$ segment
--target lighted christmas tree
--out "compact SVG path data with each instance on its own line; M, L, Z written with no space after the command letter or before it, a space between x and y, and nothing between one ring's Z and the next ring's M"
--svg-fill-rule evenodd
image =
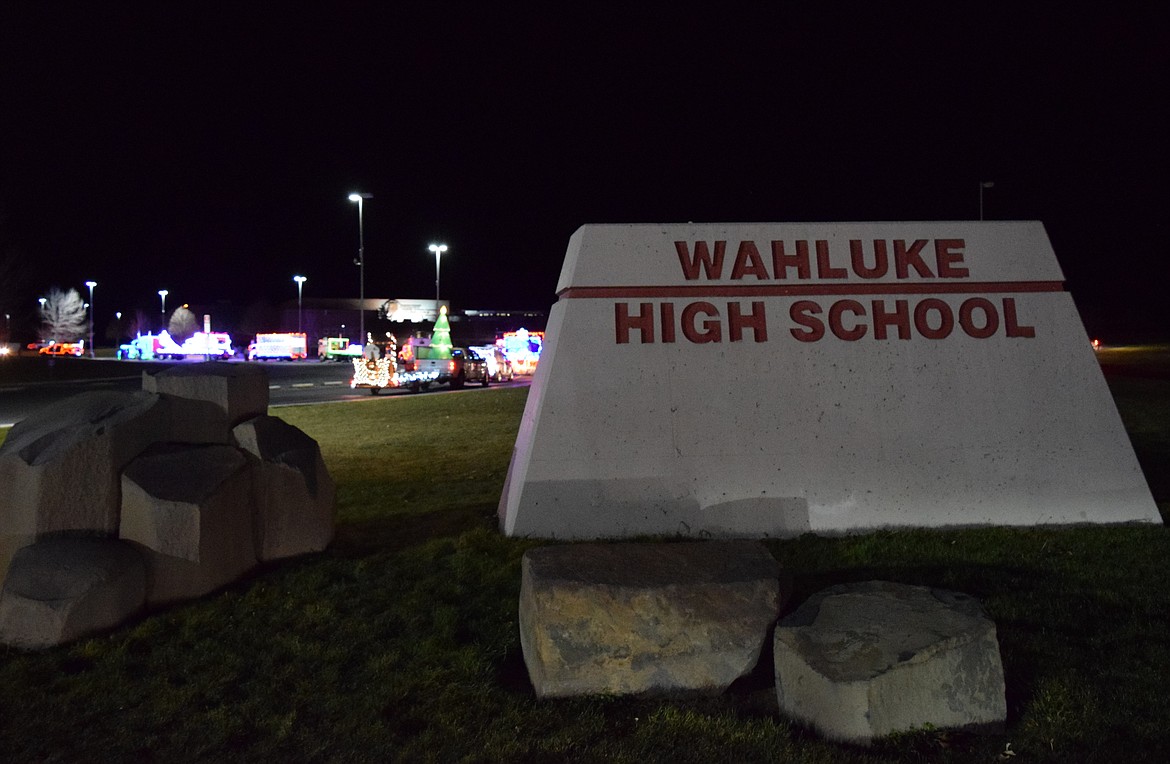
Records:
M447 310L446 306L441 306L439 316L433 328L431 339L431 346L433 349L433 357L440 358L450 358L453 345L451 340L449 323L447 317Z

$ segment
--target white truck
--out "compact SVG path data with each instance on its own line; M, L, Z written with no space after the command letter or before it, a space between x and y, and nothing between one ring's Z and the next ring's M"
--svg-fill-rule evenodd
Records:
M253 342L248 346L247 357L248 361L257 360L281 359L294 360L307 358L307 342L305 333L267 333L256 335Z

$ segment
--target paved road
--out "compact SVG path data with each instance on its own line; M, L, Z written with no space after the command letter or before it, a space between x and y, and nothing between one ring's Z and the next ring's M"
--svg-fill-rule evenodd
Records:
M141 374L155 372L174 363L91 361L87 359L57 359L52 367L47 366L47 359L10 359L22 362L20 370L10 365L0 379L0 426L13 424L41 407L55 404L68 397L89 390L133 390L141 388ZM332 401L365 400L371 397L368 389L350 390L351 367L346 363L327 363L304 361L256 363L267 371L270 379L270 405L274 407ZM528 386L530 377L519 377L504 386ZM408 391L382 391L381 396L410 395ZM446 385L433 388L428 394L447 392ZM477 384L464 389L470 391L482 389Z

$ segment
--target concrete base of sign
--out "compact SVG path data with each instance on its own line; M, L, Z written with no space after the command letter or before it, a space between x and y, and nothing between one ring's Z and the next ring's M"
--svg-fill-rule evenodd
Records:
M145 602L145 567L142 559L130 545L111 539L71 538L48 538L21 549L15 556L0 595L0 643L30 648L48 647L117 625L140 609Z
M680 692L718 693L753 669L781 605L779 565L758 542L709 542L704 543L581 545L544 547L530 550L523 557L519 620L524 659L538 698L595 694L662 694Z
M781 712L812 726L832 741L863 743L894 732L932 727L994 730L1001 727L1006 717L1003 671L994 623L987 619L977 601L960 593L884 582L838 585L815 595L777 625L773 642L777 695Z

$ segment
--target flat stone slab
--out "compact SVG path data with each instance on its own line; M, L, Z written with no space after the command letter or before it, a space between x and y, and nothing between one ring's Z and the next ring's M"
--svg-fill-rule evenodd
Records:
M123 472L120 538L135 543L143 553L148 565L148 605L201 596L234 580L257 564L254 545L254 497L248 460L237 448L225 445L158 445L134 460Z
M539 698L600 694L668 694L690 692L717 694L754 669L781 605L780 566L761 543L748 541L681 543L582 544L541 547L524 553L519 611L521 644L530 679Z
M263 561L322 551L333 539L335 528L335 485L326 467L317 442L301 430L276 417L259 416L237 425L232 432L239 446L260 461L254 471L257 502L256 525L257 557Z
M830 740L866 744L879 736L931 726L938 728L1000 729L1006 717L1003 672L995 626L975 599L957 592L894 583L875 581L831 587L815 595L777 624L773 641L777 695L781 712L813 727Z
M0 642L27 648L43 648L74 640L84 635L114 627L139 610L144 605L146 572L143 559L131 546L117 540L61 537L42 540L18 551L12 562L0 596Z
M226 426L230 427L248 418L266 414L269 402L268 374L264 370L253 365L214 361L197 364L180 364L154 374L143 373L143 390L214 404L224 414Z

